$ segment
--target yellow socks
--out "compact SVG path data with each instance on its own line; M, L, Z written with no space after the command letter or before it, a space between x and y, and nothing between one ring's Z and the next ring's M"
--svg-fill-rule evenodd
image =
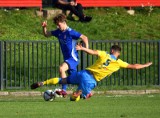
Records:
M50 84L54 84L52 85L58 84L60 79L58 78L52 78L43 82L43 85Z

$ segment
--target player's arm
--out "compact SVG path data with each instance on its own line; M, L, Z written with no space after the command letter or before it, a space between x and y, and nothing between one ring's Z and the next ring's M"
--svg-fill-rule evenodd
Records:
M81 50L89 54L93 55L97 55L98 57L98 51L97 50L93 50L88 48L83 47L81 44L79 44L76 46L76 50Z
M62 0L58 0L58 4L66 5L70 5L74 6L75 2L74 1L68 2Z
M127 67L127 68L132 69L140 69L148 67L152 65L152 62L149 62L145 64L129 64Z
M88 39L88 37L82 34L80 37L84 43L86 48L89 48Z
M49 37L52 36L51 32L49 31L47 31L47 22L44 21L42 24L42 27L43 33L45 37Z

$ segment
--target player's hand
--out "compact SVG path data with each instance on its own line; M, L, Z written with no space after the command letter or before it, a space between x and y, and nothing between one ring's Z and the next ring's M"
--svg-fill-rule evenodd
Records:
M148 67L152 65L153 63L152 62L148 62L147 64L146 62L146 67Z
M82 50L83 47L81 43L78 43L76 47L76 50Z
M76 5L74 1L71 1L70 4L71 6L75 6Z
M77 2L76 1L74 6L77 6Z
M47 21L43 21L45 22L42 22L42 27L47 27Z

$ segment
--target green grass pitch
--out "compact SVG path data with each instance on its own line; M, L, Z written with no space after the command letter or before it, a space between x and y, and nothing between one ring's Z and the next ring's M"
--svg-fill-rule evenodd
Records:
M11 97L4 97L0 96L0 118L159 118L160 114L160 94L156 94L154 95L138 95L124 96L118 95L120 96L98 95L94 95L91 99L87 100L81 100L78 102L71 102L70 103L69 98L62 99L64 98L55 98L57 99L51 102L45 102L42 97Z

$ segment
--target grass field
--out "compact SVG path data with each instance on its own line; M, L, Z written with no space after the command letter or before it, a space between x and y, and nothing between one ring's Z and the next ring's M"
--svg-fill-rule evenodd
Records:
M160 114L160 94L156 94L152 95L148 95L126 96L114 96L96 95L89 100L82 100L78 102L70 102L69 99L58 98L54 101L50 102L45 102L42 98L42 97L8 97L9 96L5 97L0 96L0 118L159 118Z

